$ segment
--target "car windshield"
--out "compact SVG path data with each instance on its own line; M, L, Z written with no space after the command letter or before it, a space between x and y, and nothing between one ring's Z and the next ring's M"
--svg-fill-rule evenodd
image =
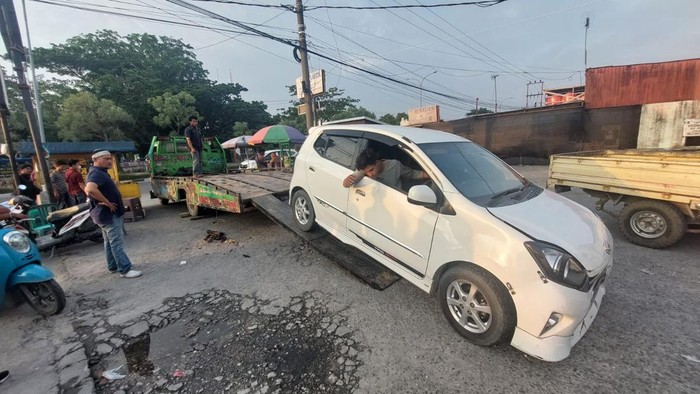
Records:
M473 202L482 206L494 206L503 197L523 191L528 186L528 182L490 152L474 143L466 141L465 142L435 143L420 144L421 148L439 169L458 190L463 195Z

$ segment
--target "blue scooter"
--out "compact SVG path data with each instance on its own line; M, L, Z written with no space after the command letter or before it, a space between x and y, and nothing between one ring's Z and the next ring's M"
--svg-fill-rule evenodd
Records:
M0 275L0 285L4 287L0 292L0 306L16 307L25 302L42 315L48 316L60 313L64 309L66 302L64 291L54 279L53 273L41 265L41 258L36 245L11 221L0 221Z

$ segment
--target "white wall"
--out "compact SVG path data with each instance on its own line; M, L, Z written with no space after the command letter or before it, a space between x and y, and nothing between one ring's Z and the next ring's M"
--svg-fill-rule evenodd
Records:
M700 100L690 100L684 101L650 104L643 105L641 112L637 148L660 148L669 149L683 147L683 124L686 118L700 118Z

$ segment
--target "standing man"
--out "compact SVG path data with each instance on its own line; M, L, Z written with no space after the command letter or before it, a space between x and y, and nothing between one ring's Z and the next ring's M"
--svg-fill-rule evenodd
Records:
M104 246L108 268L111 273L119 272L122 278L136 278L141 276L142 272L131 269L131 263L123 248L123 222L124 206L121 195L116 185L107 172L112 166L112 154L105 150L92 154L93 166L88 174L85 191L90 198L90 214L93 220L102 230L104 241Z
M68 168L67 162L63 160L56 160L54 163L54 171L50 175L50 179L53 187L54 193L57 203L58 209L68 208L74 205L70 197L66 180L65 173Z
M29 164L23 164L19 166L19 178L20 184L25 186L24 190L20 189L19 194L27 197L31 199L36 203L36 197L41 193L41 189L33 182L32 177L33 167Z
M68 163L69 167L65 174L69 194L75 205L77 205L86 202L86 195L84 191L85 187L85 182L81 173L81 166L78 160L70 160Z
M188 118L189 122L189 126L184 131L187 143L193 159L193 178L199 178L202 174L201 152L203 147L201 136L197 128L198 122L198 116L192 115Z

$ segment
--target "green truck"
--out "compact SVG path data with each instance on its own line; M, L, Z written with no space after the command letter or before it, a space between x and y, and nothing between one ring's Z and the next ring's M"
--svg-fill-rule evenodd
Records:
M192 158L184 136L171 136L169 137L153 137L148 155L150 162L151 184L150 198L158 198L162 204L185 201L191 216L198 216L203 208L239 213L256 209L251 202L253 198L271 194L281 199L287 198L292 172L281 170L265 170L228 172L225 152L217 138L205 138L203 142L202 161L203 177L192 178Z

